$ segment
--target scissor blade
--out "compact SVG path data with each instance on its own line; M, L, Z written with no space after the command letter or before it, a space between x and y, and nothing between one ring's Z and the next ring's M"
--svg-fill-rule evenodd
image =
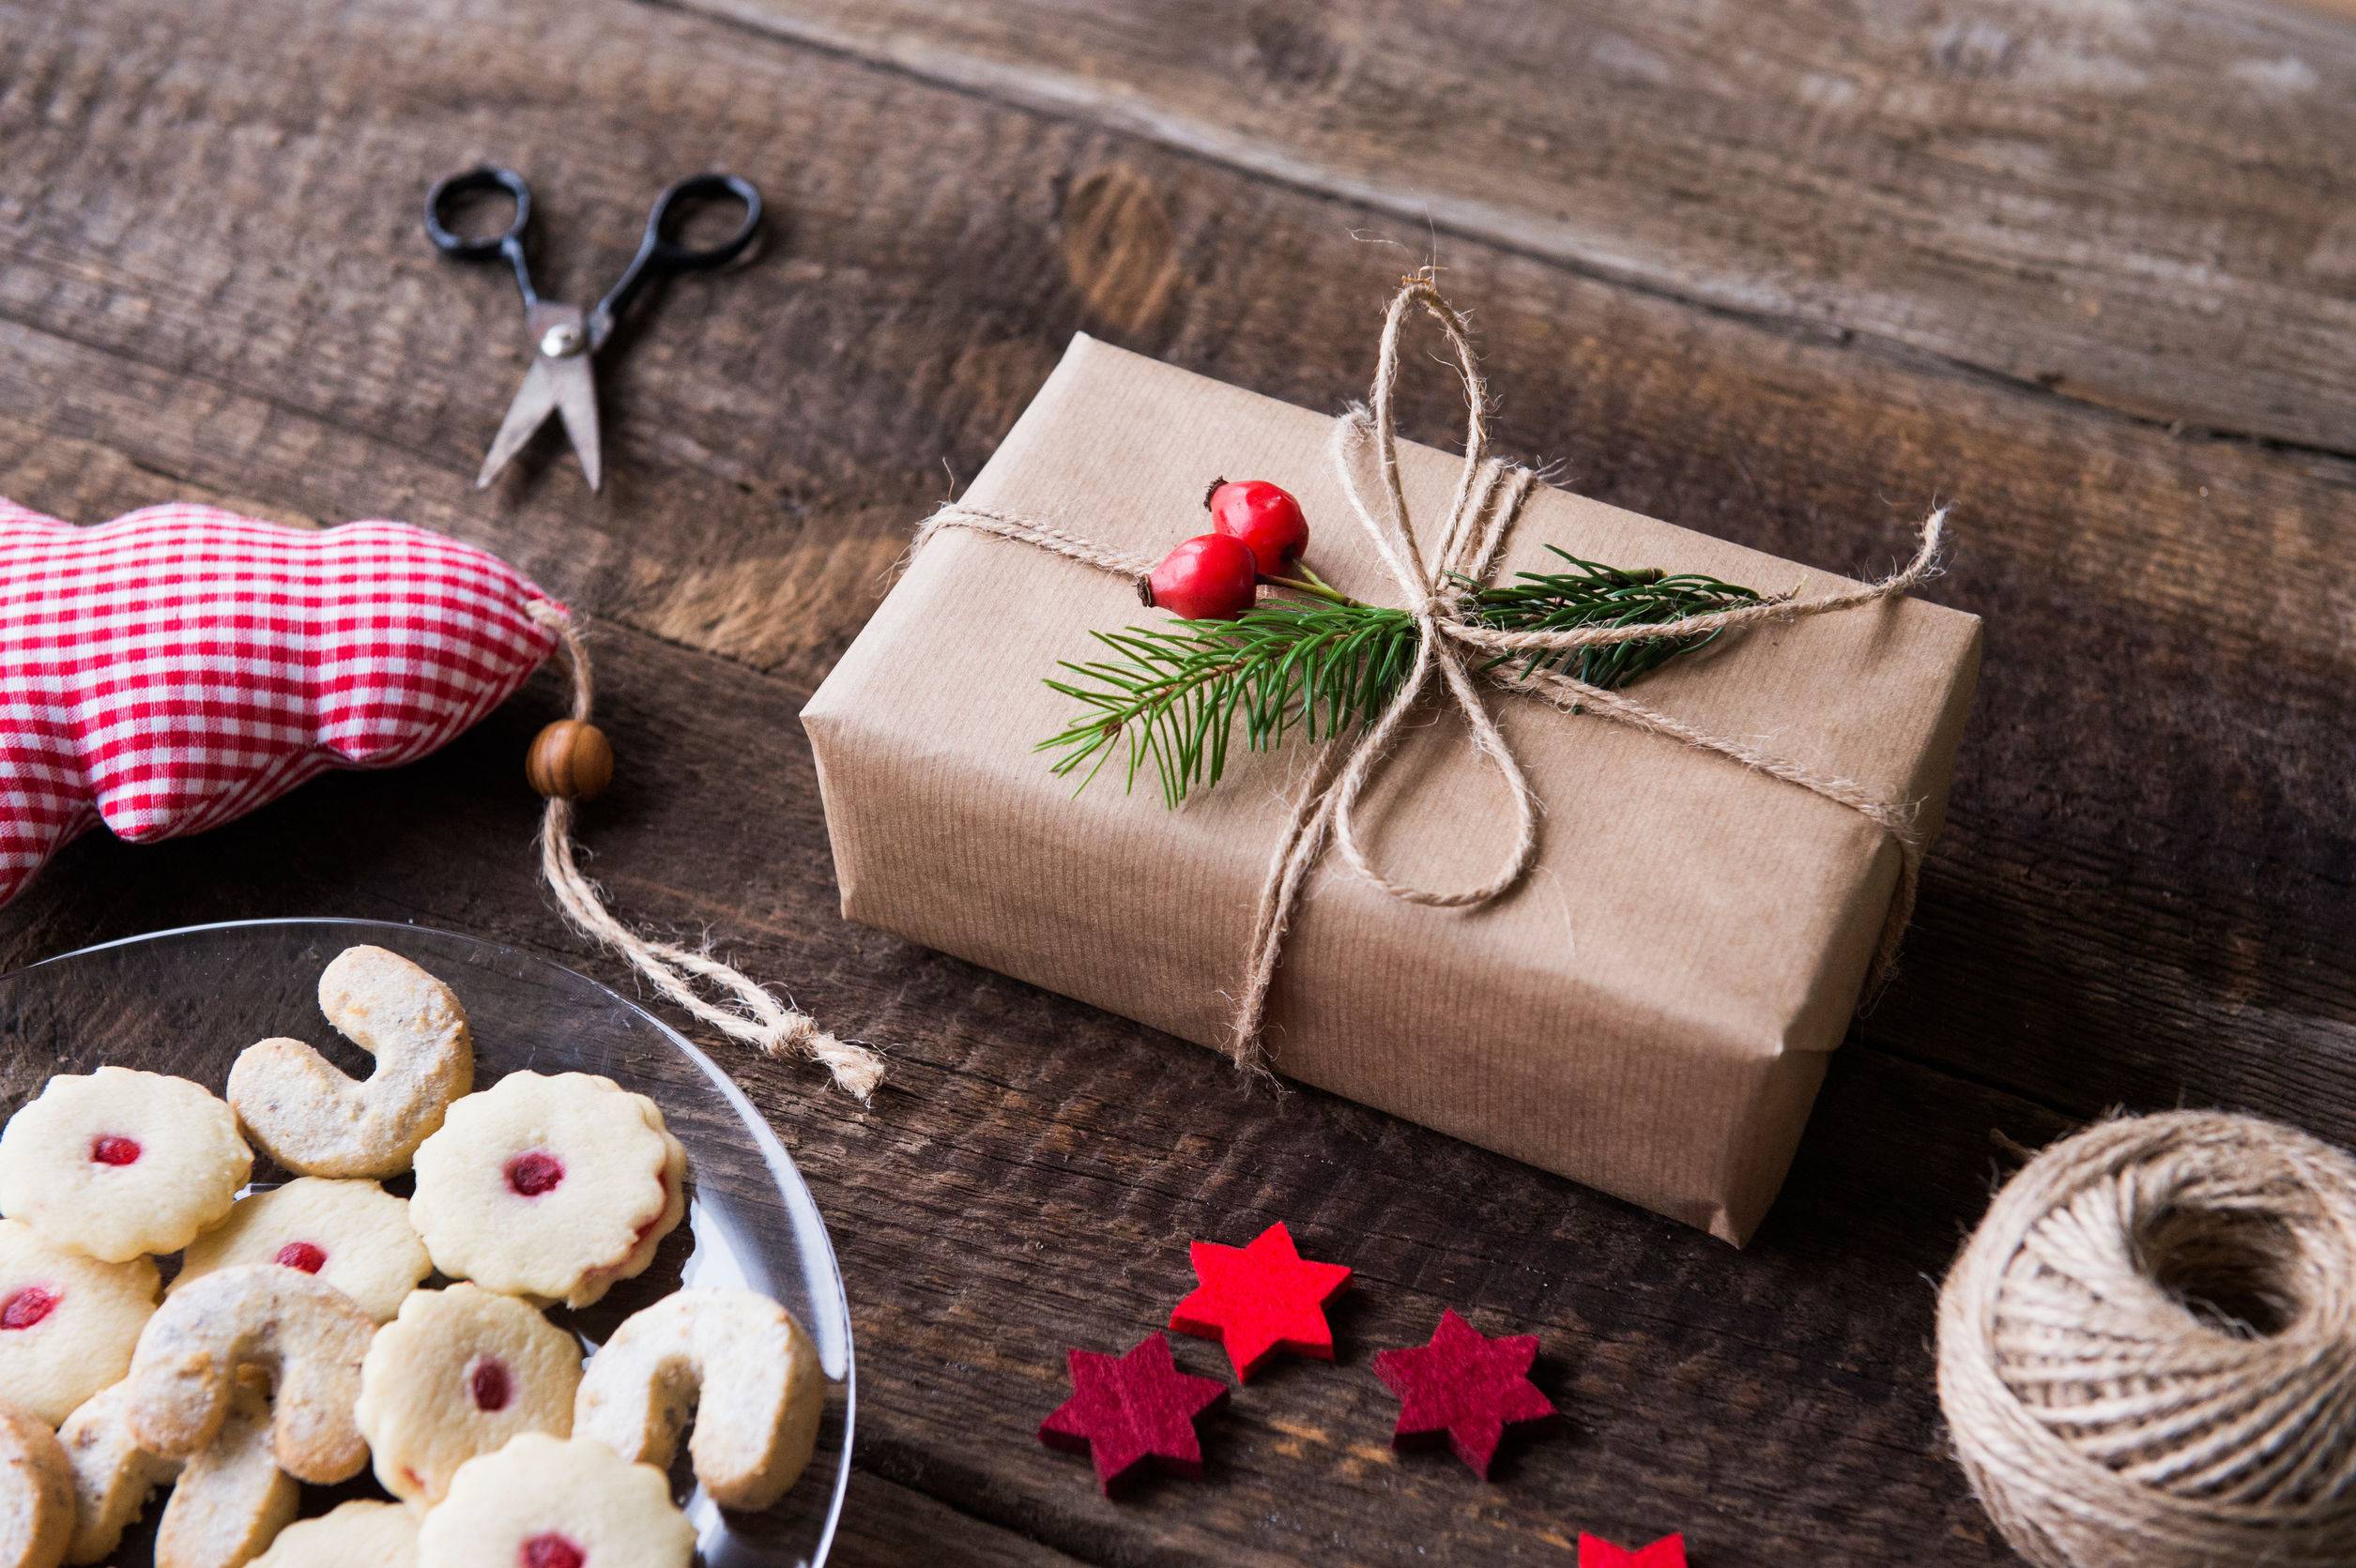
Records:
M580 353L566 358L545 361L554 384L557 408L592 493L599 491L601 480L600 439L593 378L589 353Z
M478 489L488 487L557 406L558 388L547 360L536 356L507 412L477 479Z

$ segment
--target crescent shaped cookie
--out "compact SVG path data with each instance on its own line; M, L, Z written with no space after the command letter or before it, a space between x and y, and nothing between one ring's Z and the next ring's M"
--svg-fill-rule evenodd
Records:
M200 1085L182 1078L105 1065L88 1075L58 1074L11 1118L0 1138L0 1211L25 1222L51 1242L111 1263L178 1251L227 1212L251 1171L252 1157L230 1108Z
M21 1409L0 1405L0 1568L59 1568L72 1534L74 1499L71 1472L66 1454L46 1423Z
M604 1442L624 1457L667 1469L691 1407L696 1410L690 1454L696 1477L721 1506L742 1510L767 1509L793 1484L811 1456L824 1403L823 1380L815 1346L786 1309L770 1299L741 1289L694 1288L669 1296L626 1319L597 1352L582 1380L574 1407L574 1433Z
M441 1126L451 1103L470 1091L473 1068L471 1040L465 1013L451 989L418 966L380 947L358 946L341 952L322 972L317 990L320 1010L338 1031L375 1058L375 1072L366 1080L353 1081L307 1043L284 1038L263 1040L240 1054L228 1081L228 1101L256 1144L286 1168L302 1175L346 1178L390 1176L405 1170L420 1144Z
M150 1454L131 1435L125 1414L130 1392L128 1382L118 1382L92 1396L69 1416L58 1434L72 1470L76 1522L66 1560L75 1564L98 1563L113 1554L126 1530L140 1516L154 1488L177 1477L181 1462Z
M26 1410L47 1423L60 1423L81 1403L124 1376L140 1332L154 1313L159 1276L154 1261L142 1256L124 1263L105 1263L49 1243L21 1221L0 1219L0 1401Z
M280 1469L272 1442L272 1417L268 1403L256 1386L242 1382L234 1393L227 1416L216 1437L185 1466L159 1523L153 1568L237 1568L264 1549L297 1515L300 1487Z
M233 1380L247 1366L263 1370L275 1391L271 1439L280 1467L298 1479L326 1484L348 1479L366 1464L369 1453L354 1421L362 1361L376 1326L348 1297L306 1273L275 1265L250 1265L219 1270L172 1296L144 1329L131 1361L127 1421L137 1441L151 1452L172 1457L192 1457L213 1440L230 1413Z

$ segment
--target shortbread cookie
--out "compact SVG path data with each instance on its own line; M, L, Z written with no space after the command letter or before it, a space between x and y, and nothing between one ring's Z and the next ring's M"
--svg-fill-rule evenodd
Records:
M498 1291L584 1306L603 1297L614 1282L642 1272L684 1210L682 1182L672 1175L675 1147L651 1103L598 1075L517 1072L453 1105L444 1126L419 1149L410 1217L440 1271Z
M173 1290L224 1267L271 1262L310 1273L344 1292L377 1322L388 1321L432 1268L424 1247L409 1224L406 1202L370 1180L306 1177L239 1201L222 1223L190 1245Z
M375 1058L375 1072L364 1081L353 1081L308 1043L286 1038L265 1039L242 1052L229 1075L228 1100L256 1143L283 1166L301 1175L345 1178L391 1176L406 1169L418 1146L441 1125L450 1104L471 1089L474 1057L466 1015L453 994L425 970L385 949L363 945L344 951L323 971L316 993L321 1012L337 1030Z
M50 1241L105 1261L123 1262L145 1254L176 1253L225 1214L250 1173L253 1158L228 1106L196 1083L176 1077L107 1065L87 1075L58 1075L11 1118L0 1138L0 1212L26 1222Z
M688 1207L686 1182L688 1158L684 1147L668 1130L659 1107L649 1096L633 1093L629 1097L636 1102L647 1123L660 1134L665 1146L665 1161L662 1182L666 1200L665 1210L652 1225L641 1227L643 1234L638 1244L620 1267L612 1271L613 1281L632 1279L643 1274L652 1264L663 1242L685 1218Z
M668 1469L690 1408L695 1411L690 1452L695 1475L717 1503L735 1510L765 1510L792 1486L811 1456L824 1403L824 1385L816 1347L788 1312L773 1301L745 1290L696 1288L680 1291L628 1317L597 1352L580 1384L573 1423L575 1435L602 1441L624 1457Z
M152 1452L173 1457L191 1457L210 1443L228 1415L233 1378L247 1366L261 1369L274 1389L273 1445L281 1467L298 1479L326 1484L348 1479L365 1465L369 1454L351 1414L359 1393L361 1362L376 1324L341 1291L296 1270L267 1263L221 1269L171 1297L147 1323L131 1361L127 1419L136 1440Z
M420 1568L688 1568L696 1533L671 1499L665 1476L649 1466L630 1464L600 1443L527 1433L460 1468L443 1502L425 1516L419 1537Z
M281 1532L268 1550L252 1561L250 1568L417 1568L418 1513L399 1504L356 1499L342 1504L322 1517L296 1522Z
M160 1274L146 1256L111 1264L49 1243L20 1220L0 1220L0 1402L15 1406L54 1426L84 1401L123 1377L141 1332L154 1312Z
M461 1282L443 1291L414 1291L402 1305L398 1317L376 1333L363 1363L357 1421L372 1450L375 1473L384 1487L405 1501L429 1505L440 1501L459 1466L528 1430L569 1436L582 1361L577 1343L527 1302Z
M65 1454L46 1422L22 1409L0 1405L0 1568L59 1568L73 1532L74 1500L71 1472Z
M300 1487L280 1469L273 1447L271 1409L261 1390L248 1381L235 1389L226 1420L209 1444L188 1461L166 1504L156 1536L153 1568L238 1568L265 1548L297 1516Z
M58 1435L72 1469L76 1522L66 1560L76 1565L97 1563L113 1554L125 1530L140 1516L153 1489L177 1477L181 1462L151 1454L140 1446L130 1430L125 1412L130 1392L129 1382L117 1382L90 1398L69 1414Z

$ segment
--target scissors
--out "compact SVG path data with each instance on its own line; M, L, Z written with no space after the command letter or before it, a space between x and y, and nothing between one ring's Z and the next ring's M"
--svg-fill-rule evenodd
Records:
M673 183L655 199L637 251L618 282L588 311L541 298L532 282L524 243L532 212L528 182L510 169L487 164L438 180L426 198L425 227L431 240L443 253L465 260L505 259L512 266L521 293L533 358L478 475L477 488L486 488L553 412L559 417L593 493L601 484L598 419L591 362L624 310L650 279L721 266L744 252L762 218L762 201L755 186L732 174L704 173ZM680 203L728 199L742 205L743 216L732 235L709 247L689 247L668 236L666 230ZM514 206L504 231L479 238L453 232L443 221L448 205L457 197L504 191Z

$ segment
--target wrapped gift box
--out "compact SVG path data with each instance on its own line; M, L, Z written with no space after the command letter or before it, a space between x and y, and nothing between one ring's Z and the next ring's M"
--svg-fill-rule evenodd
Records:
M1740 1243L1781 1185L1825 1066L1856 1008L1901 869L1898 845L1857 811L1660 736L1492 689L1489 701L1544 806L1538 862L1513 893L1474 911L1408 906L1383 894L1329 854L1308 883L1269 1003L1266 1046L1279 1072L1580 1180ZM1157 620L1115 576L1020 542L952 528L932 536L802 715L815 750L845 915L1206 1045L1221 1043L1247 955L1252 910L1314 751L1297 738L1265 754L1235 747L1225 781L1168 810L1150 769L1124 794L1118 761L1078 797L1033 744L1069 723L1077 705L1041 684L1061 660L1096 657L1090 632ZM1035 519L1149 560L1207 525L1200 503L1211 478L1267 478L1295 493L1312 523L1311 561L1339 588L1382 602L1397 594L1349 511L1326 447L1331 419L1079 337L971 488L963 504ZM1935 831L1979 662L1978 619L1915 599L1734 633L1648 676L1630 693L1688 722L1920 807L1923 834ZM1436 704L1386 764L1359 815L1393 874L1440 887L1476 882L1496 864L1511 815L1503 786L1469 746L1461 714ZM1615 565L1707 573L1765 591L1837 589L1845 580L1543 486L1528 500L1493 579L1549 565L1545 543ZM1402 442L1401 485L1414 514L1436 530L1458 480L1459 457ZM1206 1055L1205 1079L1233 1069Z

